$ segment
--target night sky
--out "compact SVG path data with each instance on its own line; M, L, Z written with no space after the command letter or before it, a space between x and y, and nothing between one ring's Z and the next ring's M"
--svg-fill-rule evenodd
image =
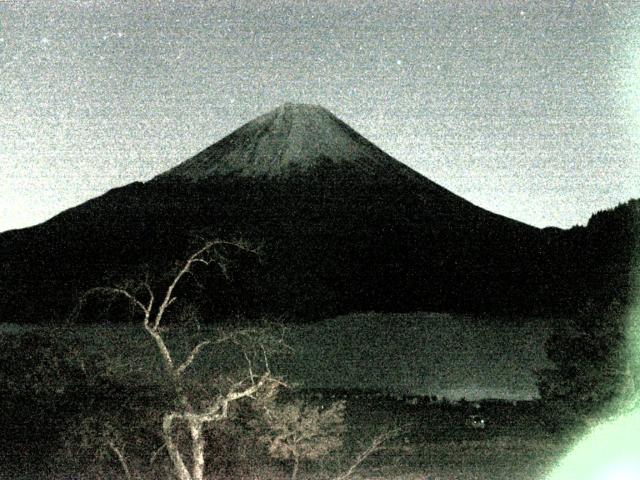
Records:
M584 222L596 211L640 195L640 2L588 1L449 1L270 1L259 2L8 0L0 3L0 231L31 225L117 186L153 177L191 156L249 120L287 101L321 104L394 157L461 196L485 208L537 226L553 225L567 227Z

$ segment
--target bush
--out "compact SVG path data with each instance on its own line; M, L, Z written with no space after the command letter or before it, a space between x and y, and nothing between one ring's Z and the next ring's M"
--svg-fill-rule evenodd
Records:
M320 405L311 405L299 400L295 400L289 403L281 404L274 403L265 407L264 423L259 438L261 442L268 446L269 453L272 458L290 461L293 463L291 478L295 480L301 462L308 460L317 460L338 449L342 446L345 423L344 419L345 409L345 401L335 402L325 409Z
M554 364L553 368L545 369L538 372L538 386L541 397L548 405L556 418L552 423L559 428L563 422L570 425L601 413L615 401L620 399L629 383L629 360L626 349L626 311L620 303L614 303L604 309L590 305L582 311L576 320L557 325L545 344L547 356Z
M8 462L24 462L19 458L11 459L10 453L19 449L29 453L31 466L38 467L48 464L62 443L72 417L98 397L108 397L115 388L105 359L97 354L91 355L86 353L81 343L59 329L41 329L0 335L0 422L3 426L0 448L5 454L9 454Z
M22 333L0 335L0 384L6 394L16 397L26 397L51 403L52 399L86 390L99 388L107 383L110 372L105 358L98 354L90 355L85 351L80 341L72 336L64 335L61 329L30 330Z

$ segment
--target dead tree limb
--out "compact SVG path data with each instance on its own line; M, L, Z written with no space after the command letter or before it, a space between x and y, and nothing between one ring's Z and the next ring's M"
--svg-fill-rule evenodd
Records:
M206 424L228 418L230 404L245 398L255 398L258 394L269 395L282 383L271 375L263 344L259 346L264 353L264 372L257 381L254 370L245 350L242 351L249 362L249 385L246 379L235 384L223 394L219 394L209 406L199 409L190 400L183 377L184 372L191 366L206 346L232 342L242 348L241 335L257 334L252 328L242 332L227 333L214 340L204 340L196 345L182 362L176 362L163 337L162 321L167 309L176 301L175 290L185 275L192 274L193 265L201 264L207 266L216 265L224 275L228 275L225 257L215 250L219 247L230 247L247 252L256 253L244 242L236 242L216 240L205 242L203 246L188 257L169 284L156 307L156 296L147 278L140 286L146 291L146 299L140 299L135 292L125 288L111 287L98 287L87 292L80 300L80 308L90 294L105 294L125 297L143 313L143 328L152 338L161 357L164 370L173 384L180 409L164 413L162 423L162 436L174 473L179 480L203 480L205 472L205 447L204 428ZM189 466L174 439L174 430L178 421L187 427L191 438ZM109 445L118 458L129 480L131 476L122 453L113 443Z

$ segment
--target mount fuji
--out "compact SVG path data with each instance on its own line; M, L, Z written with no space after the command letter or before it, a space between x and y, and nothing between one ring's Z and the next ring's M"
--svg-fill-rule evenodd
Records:
M80 293L92 287L147 275L161 286L167 273L204 238L242 238L260 247L260 258L232 257L230 281L215 272L202 272L182 291L183 302L196 302L205 317L281 315L293 321L318 318L358 311L452 311L509 314L539 314L570 310L606 283L598 274L600 264L624 270L630 251L629 229L624 227L611 257L596 253L583 273L576 264L586 265L581 258L593 245L594 236L581 227L576 230L539 229L479 208L395 160L322 107L288 103L247 123L203 151L149 181L130 183L68 210L35 227L0 233L0 310L4 321L47 321L67 315ZM627 288L622 271L610 289Z

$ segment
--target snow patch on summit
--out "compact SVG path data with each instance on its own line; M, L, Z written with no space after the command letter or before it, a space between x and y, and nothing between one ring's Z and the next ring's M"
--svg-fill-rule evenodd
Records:
M410 169L392 158L321 106L287 103L249 122L218 142L160 176L165 178L175 176L197 180L217 175L236 174L243 176L263 176L272 177L289 174L294 166L296 171L303 171L312 168L322 162L330 162L334 164L348 164L368 173L389 174L390 170L407 174Z

